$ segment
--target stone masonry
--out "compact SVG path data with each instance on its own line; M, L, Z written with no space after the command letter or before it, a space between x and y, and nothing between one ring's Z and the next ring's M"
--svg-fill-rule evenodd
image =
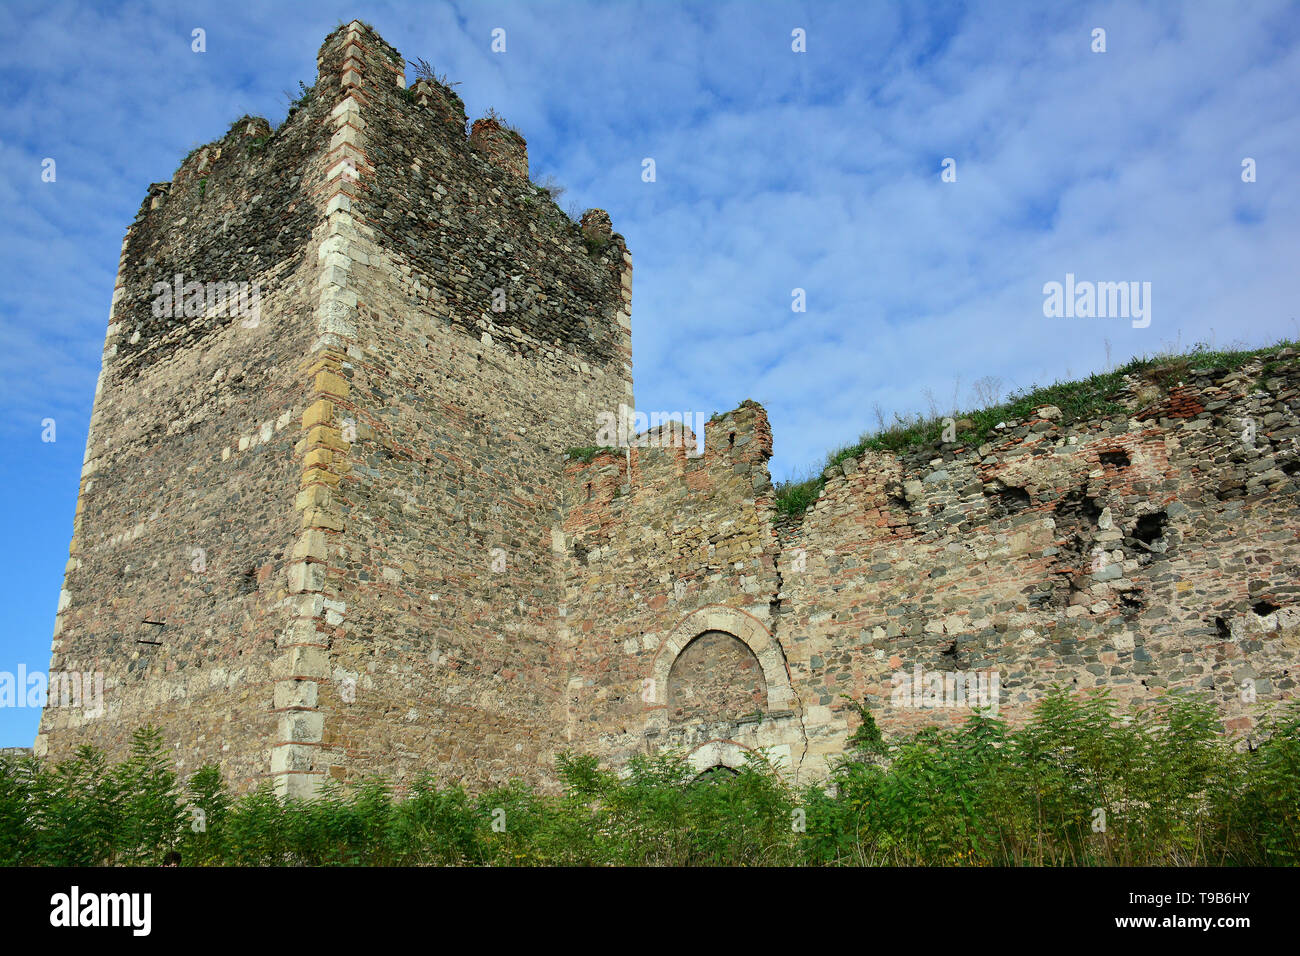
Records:
M472 124L453 90L427 77L405 86L402 56L357 20L325 39L316 84L278 129L247 116L150 190L123 244L54 636L50 669L104 672L106 714L47 708L34 750L59 757L88 742L121 757L139 725L160 726L183 774L215 761L242 791L270 781L282 795L310 796L323 781L381 772L400 784L423 771L476 788L514 776L549 783L560 750L592 751L612 765L663 746L683 747L700 770L740 764L748 750L765 749L800 782L823 778L858 722L852 701L867 701L886 732L965 720L969 708L900 706L891 696L894 674L998 672L1001 711L1017 721L1050 686L1102 687L1144 703L1169 690L1212 694L1230 731L1249 737L1261 716L1295 693L1300 654L1300 545L1296 542L1300 366L1287 350L1234 371L1187 368L1176 381L1134 381L1114 416L1071 422L1047 405L1030 420L1005 422L983 446L949 442L898 455L870 451L830 469L820 499L799 519L778 520L767 464L773 443L764 409L750 401L706 424L701 456L689 431L667 447L642 433L627 448L597 449L597 417L632 407L631 255L601 209L573 224L529 178L526 141L493 115ZM211 291L256 287L253 314ZM157 307L162 286L177 290L171 309Z
M1062 422L1059 410L1044 405L1032 420L1005 422L983 446L943 443L900 455L869 451L828 470L822 496L799 519L776 521L767 470L772 442L763 410L752 402L707 424L704 456L691 459L682 449L632 448L629 458L613 452L571 463L566 498L566 623L572 647L568 739L614 763L665 742L698 753L697 766L736 765L747 749L766 748L804 780L823 778L859 721L852 701L866 701L886 733L964 721L970 708L900 705L894 695L894 674L999 673L999 713L1017 722L1051 686L1110 689L1120 700L1153 705L1162 693L1188 691L1210 694L1222 711L1226 730L1248 738L1263 715L1295 695L1300 653L1300 544L1297 539L1300 456L1300 360L1285 349L1233 371L1189 368L1169 387L1135 379L1120 401L1127 410L1106 419ZM735 706L753 672L737 668L735 646L713 650L711 677L691 650L719 632L732 635L749 650L768 694L766 707ZM681 707L680 694L726 675L731 691L715 691L710 715Z

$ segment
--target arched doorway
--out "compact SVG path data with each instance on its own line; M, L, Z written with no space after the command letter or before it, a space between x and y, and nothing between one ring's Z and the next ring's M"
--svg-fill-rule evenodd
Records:
M797 781L808 746L800 705L792 687L783 649L759 618L740 608L712 604L684 616L662 642L642 684L647 749L651 752L667 747L687 750L697 774L720 765L734 769L744 765L746 751L762 751L777 766L791 771Z

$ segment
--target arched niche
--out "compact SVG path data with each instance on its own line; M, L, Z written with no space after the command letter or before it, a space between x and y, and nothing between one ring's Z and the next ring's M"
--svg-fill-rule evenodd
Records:
M746 644L726 631L710 630L697 635L677 656L669 671L666 698L670 722L677 723L704 720L737 720L762 713L767 707L767 686L758 659Z
M684 650L697 638L709 632L721 632L743 643L758 662L766 692L764 715L787 714L796 708L796 702L783 652L769 631L757 618L739 609L720 605L711 605L699 609L685 616L664 639L651 664L651 672L644 685L643 698L651 712L647 721L652 729L667 727L672 721L668 705L670 677L674 665Z

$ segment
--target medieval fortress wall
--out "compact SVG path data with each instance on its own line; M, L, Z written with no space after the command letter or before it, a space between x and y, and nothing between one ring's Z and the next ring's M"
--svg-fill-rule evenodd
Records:
M1231 730L1248 734L1260 715L1294 693L1300 653L1296 526L1300 380L1294 359L1229 372L1197 369L1163 388L1135 382L1122 416L1067 424L1047 408L1031 421L1006 423L980 448L956 441L902 455L868 452L831 469L822 497L798 520L777 521L768 466L773 440L763 409L751 401L705 424L705 443L565 455L595 444L599 417L631 406L631 256L600 210L573 224L529 178L524 139L492 117L467 125L460 98L431 78L405 88L401 55L356 21L326 38L315 90L275 132L251 118L187 159L171 183L153 187L123 246L50 668L105 672L105 714L47 708L36 750L58 756L87 741L119 755L142 723L161 726L184 772L218 761L241 789L272 779L281 793L309 794L324 780L380 771L401 782L423 771L476 786L514 776L547 781L558 750L588 750L614 763L663 746L686 747L700 768L740 763L747 749L766 748L801 781L822 777L858 721L845 697L869 701L886 731L965 719L968 709L897 702L896 673L997 674L1001 709L1016 718L1052 684L1107 687L1141 700L1181 687L1213 693ZM208 298L203 309L159 314L157 282L255 285L256 316Z
M1166 391L1137 381L1121 401L1130 410L1106 419L1064 423L1049 405L1030 420L1007 422L986 445L947 443L900 455L869 451L827 470L822 496L800 519L776 522L765 463L772 449L763 409L750 403L706 425L706 454L691 460L679 449L633 448L630 475L623 456L610 453L574 468L567 499L569 628L575 632L570 735L612 762L665 743L698 752L698 766L734 765L748 748L767 748L804 780L822 777L859 722L851 701L866 701L887 733L964 721L971 710L942 695L927 699L935 675L969 689L996 675L998 713L1019 721L1052 685L1110 689L1119 699L1154 705L1162 693L1193 690L1214 698L1228 730L1248 738L1262 716L1295 694L1300 652L1300 486L1300 369L1288 351L1272 372L1259 361L1234 372L1190 369Z

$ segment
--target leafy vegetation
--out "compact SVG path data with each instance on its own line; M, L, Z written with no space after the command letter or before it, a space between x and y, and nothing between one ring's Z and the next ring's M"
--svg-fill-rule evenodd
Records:
M501 129L509 133L522 144L524 141L524 137L518 128L510 123L493 108L490 107L484 115L483 119L492 121Z
M953 411L957 442L978 447L994 434L999 423L1026 420L1039 405L1055 405L1062 411L1062 423L1126 413L1125 406L1118 401L1130 376L1136 375L1162 389L1168 389L1193 369L1234 370L1257 358L1300 345L1297 341L1287 340L1267 347L1250 350L1214 350L1200 343L1187 353L1135 358L1122 367L1080 380L1014 392L1005 401L995 402L970 411ZM903 417L896 414L894 424L887 426L879 415L880 427L861 436L858 441L830 452L821 471L805 478L777 484L775 505L778 517L798 517L816 500L825 484L823 471L870 449L899 453L939 443L945 417L933 412L928 416ZM1266 363L1259 380L1275 375L1283 363L1276 361Z
M298 81L299 93L296 97L288 91L282 91L288 103L287 116L292 116L294 112L310 103L314 91L314 87L309 87L304 81Z
M869 711L827 786L794 787L759 753L743 767L697 775L683 754L669 751L635 757L624 775L600 768L594 756L565 754L558 760L559 793L542 792L517 780L476 795L422 776L399 796L382 777L345 787L332 781L314 801L281 800L267 787L236 797L227 792L216 767L203 767L181 789L159 734L149 728L136 733L130 758L113 767L89 747L59 764L0 757L0 865L157 865L176 853L186 865L1267 865L1300 863L1300 710L1295 706L1266 727L1257 748L1237 750L1220 733L1214 707L1199 698L1172 697L1141 711L1124 711L1107 695L1072 696L1059 688L1044 699L1026 726L1017 730L987 713L974 715L960 730L928 730L890 742L883 739Z
M616 453L620 453L620 449L610 446L589 446L585 447L577 447L566 449L565 453L569 458L578 460L585 464L590 464L597 455L609 452Z

